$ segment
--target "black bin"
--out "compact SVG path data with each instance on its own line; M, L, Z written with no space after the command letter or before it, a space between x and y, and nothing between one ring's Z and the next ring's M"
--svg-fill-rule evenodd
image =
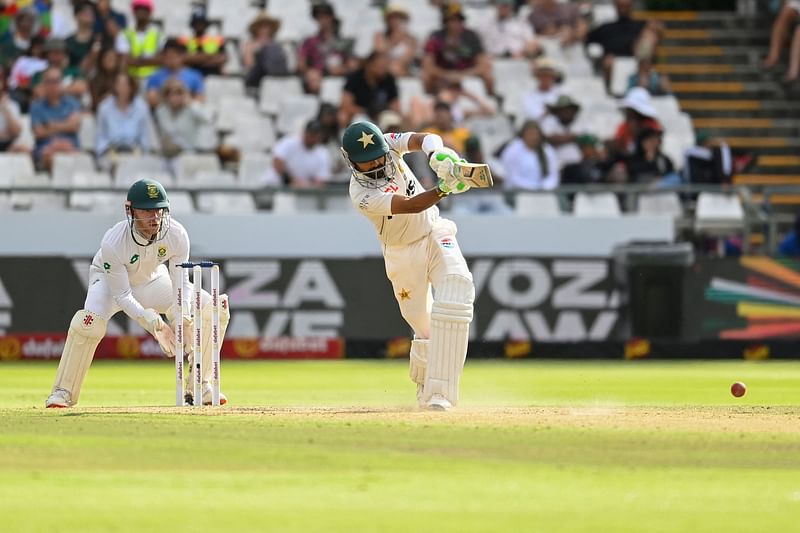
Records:
M613 253L614 263L614 275L621 292L622 309L628 313L626 322L628 336L651 338L680 338L682 333L683 289L685 277L694 261L694 251L691 243L643 242L636 241L616 246Z

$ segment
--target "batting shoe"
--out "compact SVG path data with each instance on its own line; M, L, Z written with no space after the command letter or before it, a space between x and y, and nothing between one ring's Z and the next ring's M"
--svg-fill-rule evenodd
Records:
M54 391L46 400L46 408L67 408L72 405L70 392L59 388Z
M203 405L212 405L213 392L210 383L204 383L203 388L203 392L202 397L203 401ZM220 391L220 405L225 405L227 402L227 397Z
M448 401L442 394L436 393L427 401L426 408L431 411L448 411L453 407L450 401Z

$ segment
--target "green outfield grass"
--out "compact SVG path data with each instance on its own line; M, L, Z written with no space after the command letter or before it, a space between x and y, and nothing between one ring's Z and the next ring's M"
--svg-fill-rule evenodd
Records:
M231 362L223 364L223 388L232 403L220 409L170 408L174 396L172 367L167 363L94 363L78 409L45 411L43 404L55 373L56 363L0 363L0 531L192 531L217 532L264 531L542 531L683 531L793 531L800 520L800 362L617 362L611 363L471 362L465 371L460 409L446 414L417 411L405 363L393 361ZM746 397L734 399L727 389L737 379L749 385Z

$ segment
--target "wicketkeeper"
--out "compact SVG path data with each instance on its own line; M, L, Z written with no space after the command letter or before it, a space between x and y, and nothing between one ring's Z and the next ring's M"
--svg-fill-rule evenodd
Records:
M354 206L372 222L381 241L387 274L402 314L415 333L410 352L410 377L417 385L417 395L420 406L435 410L446 410L457 404L460 378L466 357L470 324L473 314L474 289L472 277L455 237L457 229L453 222L440 217L436 204L448 194L466 192L470 185L455 178L454 165L463 161L457 153L445 147L438 135L412 132L384 134L371 122L357 122L350 125L343 134L342 153L352 170L349 192ZM405 153L423 150L438 178L438 186L426 191L402 158Z
M133 184L128 191L125 206L127 220L119 222L106 232L89 270L89 286L84 308L76 313L71 321L52 392L46 401L46 408L65 408L78 404L82 385L98 344L105 334L108 321L121 310L136 321L156 339L166 355L174 357L175 341L171 323L182 316L186 331L192 330L188 297L183 310L176 310L173 286L182 282L184 295L191 294L188 270L174 266L189 260L190 243L188 235L183 226L170 217L168 196L162 185L155 180L143 179ZM203 321L202 358L203 376L211 376L211 297L204 290L201 317ZM227 296L223 294L220 298L220 345L230 318ZM204 381L202 403L210 405L212 392L210 382ZM228 400L221 393L219 402L224 405ZM162 314L168 315L169 324L162 319ZM189 391L186 401L194 402ZM187 381L192 379L189 371Z

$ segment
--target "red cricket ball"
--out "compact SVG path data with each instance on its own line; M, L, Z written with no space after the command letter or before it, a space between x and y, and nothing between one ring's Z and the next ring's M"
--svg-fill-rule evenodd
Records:
M735 397L741 397L745 395L746 391L746 385L742 382L734 382L731 386L731 394Z

